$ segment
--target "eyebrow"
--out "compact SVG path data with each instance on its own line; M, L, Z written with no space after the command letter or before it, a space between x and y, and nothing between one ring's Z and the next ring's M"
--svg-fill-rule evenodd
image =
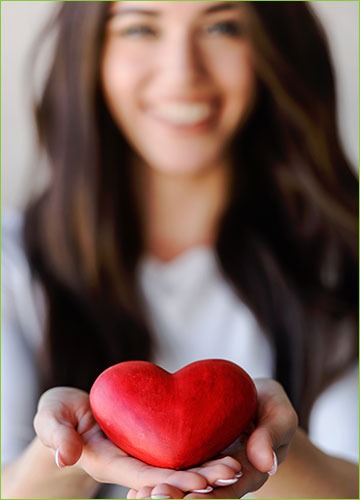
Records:
M240 2L223 2L221 3L211 7L205 10L205 14L208 14L217 12L233 10L237 10L241 8L241 6Z
M109 17L113 17L119 15L124 16L122 15L140 14L152 17L158 17L162 14L158 11L141 7L131 6L122 7L118 6L109 12ZM207 8L204 12L204 14L210 14L225 11L237 10L241 8L240 2L222 2L214 6Z
M109 13L109 17L130 15L133 14L140 14L149 16L154 17L158 17L160 13L152 10L148 10L144 8L136 7L117 7L110 11Z

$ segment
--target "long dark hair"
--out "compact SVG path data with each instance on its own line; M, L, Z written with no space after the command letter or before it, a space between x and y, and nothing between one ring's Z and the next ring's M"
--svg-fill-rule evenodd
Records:
M276 353L276 377L284 386L300 418L301 425L306 428L311 407L317 395L357 357L357 234L358 192L357 181L343 152L337 133L334 77L322 28L304 2L246 2L249 18L247 33L254 47L256 72L258 77L258 96L254 111L234 142L234 183L228 206L220 223L215 250L225 275L254 313L270 338ZM57 16L58 32L54 58L36 114L40 143L51 169L51 181L42 195L30 203L26 213L24 230L28 255L34 274L43 283L48 305L46 346L49 362L46 373L46 385L72 385L88 390L98 373L111 364L128 359L150 359L152 347L151 334L145 320L136 284L137 263L144 250L143 235L130 169L129 147L107 111L100 89L99 68L108 8L107 2L70 2L63 5Z

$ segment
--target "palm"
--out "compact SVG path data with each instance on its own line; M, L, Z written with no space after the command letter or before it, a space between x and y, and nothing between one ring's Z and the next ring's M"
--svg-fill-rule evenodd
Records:
M184 498L218 498L222 499L227 498L240 498L251 491L255 491L261 487L266 481L269 474L258 471L249 461L246 452L246 448L248 436L244 435L234 443L223 453L233 456L242 466L241 470L243 474L240 480L233 485L219 488L215 488L212 492L205 495L191 493L184 496Z
M155 486L160 483L166 482L175 486L186 483L190 489L203 488L206 481L198 474L192 472L152 467L135 458L131 457L106 438L92 415L88 394L78 389L65 387L52 388L44 394L40 400L38 413L35 419L35 426L39 437L44 444L54 449L59 448L62 461L66 466L74 464L84 470L97 481L103 483L111 483L138 489L145 485Z

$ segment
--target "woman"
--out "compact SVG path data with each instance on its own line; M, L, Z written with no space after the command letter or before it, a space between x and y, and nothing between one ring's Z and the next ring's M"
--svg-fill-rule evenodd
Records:
M82 497L100 495L99 482L130 486L129 497L197 497L234 498L256 489L259 497L357 497L357 471L350 448L346 459L316 448L314 427L332 418L331 397L339 401L356 380L348 370L357 359L357 182L340 147L335 122L335 105L333 73L322 31L304 3L242 2L84 2L63 5L57 19L58 37L52 66L37 112L38 134L52 170L48 189L26 211L23 232L27 259L43 295L45 337L38 342L29 371L39 392L54 386L41 397L35 421L37 435L2 471L7 497ZM189 362L204 357L229 358L243 366L256 380L259 397L259 410L254 431L232 454L195 468L191 472L151 468L128 456L105 440L92 420L87 393L98 374L107 366L127 359L150 359L172 371ZM342 420L343 434L355 439L348 418L352 408L348 399ZM276 475L264 483L277 469L272 449L282 464ZM16 303L17 293L10 286L9 296ZM58 469L44 444L54 452ZM9 367L5 380L16 376ZM297 412L298 422L285 393ZM317 416L311 412L320 404ZM37 461L37 473L30 467Z

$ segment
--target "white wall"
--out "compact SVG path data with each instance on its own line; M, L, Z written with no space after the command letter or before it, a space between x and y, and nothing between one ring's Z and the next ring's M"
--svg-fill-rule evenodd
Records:
M1 90L2 106L2 206L11 207L21 207L28 192L29 184L32 184L34 154L35 148L35 132L31 110L31 81L27 74L29 62L29 56L34 40L48 18L50 13L57 7L58 2L44 1L29 1L23 2L1 1L2 39L2 86Z
M32 175L31 165L34 154L34 129L31 118L29 98L29 80L25 73L25 62L28 56L32 41L53 9L57 7L58 2L30 1L23 2L1 1L2 19L2 206L22 207ZM359 87L358 76L358 31L358 1L320 1L311 3L323 22L328 32L336 68L338 72L339 108L340 112L339 121L341 133L346 150L353 163L358 164L358 91Z
M331 50L337 74L339 125L341 134L345 148L352 163L357 167L359 159L359 38L359 3L355 1L318 1L310 2L327 30Z

